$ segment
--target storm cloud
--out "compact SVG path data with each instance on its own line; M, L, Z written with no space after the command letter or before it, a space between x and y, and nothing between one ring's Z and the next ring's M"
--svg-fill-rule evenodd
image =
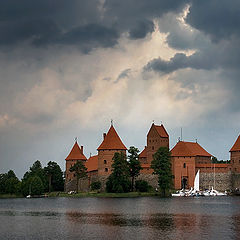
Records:
M228 151L240 130L239 121L240 113L239 104L240 72L239 68L240 56L239 46L240 42L240 3L236 0L225 1L207 0L200 1L196 0L80 0L67 1L63 0L22 1L14 0L2 0L0 6L0 151L1 172L13 168L20 177L37 158L45 164L48 160L56 160L64 170L64 160L77 135L87 157L90 153L94 154L102 139L102 132L106 132L113 117L116 128L127 146L135 145L141 149L145 146L146 134L153 119L157 123L163 122L169 133L171 148L177 142L180 127L184 127L184 140L198 140L211 153L221 159L228 159Z

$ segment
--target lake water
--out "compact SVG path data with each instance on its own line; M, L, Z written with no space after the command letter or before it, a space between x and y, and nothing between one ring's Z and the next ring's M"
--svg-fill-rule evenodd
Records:
M144 197L142 198L57 198L35 199L0 199L0 239L52 239L56 240L61 239L112 239L116 240L121 239L192 239L240 239L240 197L212 197L190 198L170 198Z

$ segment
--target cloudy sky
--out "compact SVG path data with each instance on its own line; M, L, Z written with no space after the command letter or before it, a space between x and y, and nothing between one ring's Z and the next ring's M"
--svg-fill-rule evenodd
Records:
M5 172L13 168L20 178L33 162L38 159L45 165L50 160L58 162L63 170L66 156L74 143L74 138L78 137L79 144L84 146L85 155L94 154L102 139L102 133L107 131L110 125L110 120L114 119L114 125L126 146L134 145L141 150L146 143L146 135L153 120L158 124L163 123L170 136L170 146L174 147L180 134L180 128L183 127L183 141L198 141L206 150L220 159L229 159L229 150L240 132L240 6L239 0L116 0L31 0L2 0L0 6L0 172Z

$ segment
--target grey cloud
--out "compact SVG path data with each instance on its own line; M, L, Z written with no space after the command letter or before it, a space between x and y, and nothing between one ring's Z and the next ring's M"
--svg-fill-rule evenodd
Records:
M18 0L4 0L1 2L0 15L0 46L3 48L10 45L12 47L27 42L33 46L41 47L50 46L58 44L65 45L72 45L76 46L84 52L89 52L92 48L101 47L111 47L115 45L122 32L128 32L131 39L145 38L147 34L152 32L154 29L153 19L162 15L170 11L180 11L187 1L185 0L173 1L161 0L150 0L136 1L138 0L125 1L107 0L103 2L99 0L75 0L71 1L59 0L50 0L34 1L22 0L20 5Z
M131 39L134 39L145 38L148 33L152 33L154 30L154 23L151 21L145 20L147 21L141 21L137 23L136 27L135 27L132 29L130 29L129 35Z
M165 73L165 74L173 72L179 69L187 68L200 69L206 69L208 70L216 67L216 66L215 62L211 61L211 59L207 58L200 53L202 52L197 52L192 55L188 56L182 53L178 53L173 56L169 61L166 61L160 58L151 60L144 68L145 71L148 71L153 70L153 71Z
M192 3L190 8L190 12L187 17L187 23L188 23L195 28L211 36L214 41L218 41L222 39L229 39L235 35L240 36L240 27L239 29L240 21L240 1L236 0L227 0L229 1L221 0L204 0L200 1L196 0L192 0Z

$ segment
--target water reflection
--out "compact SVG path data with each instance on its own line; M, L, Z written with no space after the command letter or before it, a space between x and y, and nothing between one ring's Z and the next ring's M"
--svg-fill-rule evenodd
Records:
M226 198L225 200L203 199L199 200L189 199L184 200L144 198L143 199L56 199L27 201L23 200L13 201L0 201L0 239L108 239L189 239L238 239L240 235L240 214L235 214L240 212L240 200L232 198Z

